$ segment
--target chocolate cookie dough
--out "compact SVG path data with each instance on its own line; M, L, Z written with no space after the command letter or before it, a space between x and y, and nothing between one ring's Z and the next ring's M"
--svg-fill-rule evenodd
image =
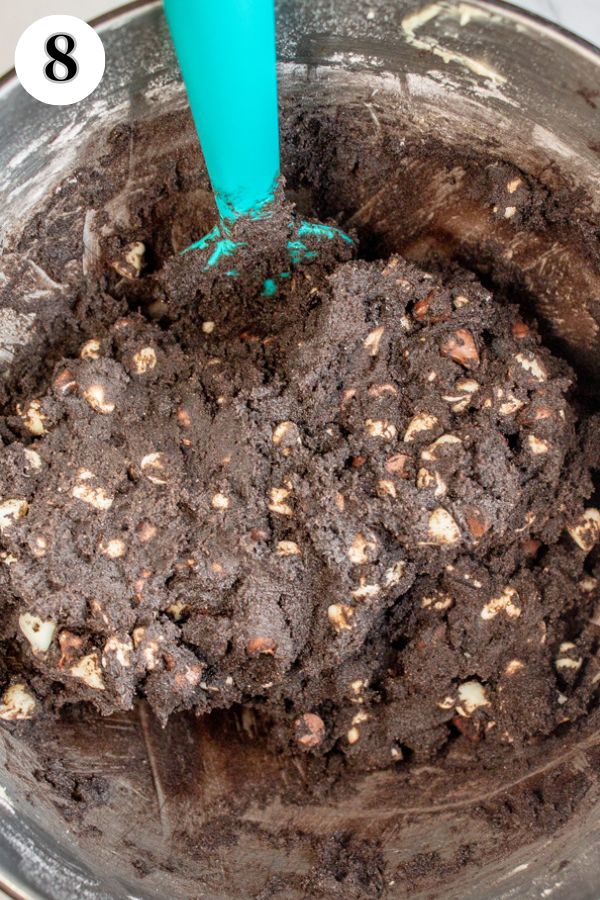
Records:
M427 274L397 257L366 263L331 245L315 263L297 268L275 297L262 296L257 278L217 278L204 272L202 254L173 255L153 272L151 245L104 241L93 287L83 282L78 309L87 335L79 347L54 341L50 379L13 386L2 415L0 462L0 541L4 694L0 717L9 722L50 713L68 703L87 700L108 716L144 697L164 724L174 711L254 706L271 719L273 748L320 755L341 750L348 764L374 769L438 753L457 730L474 742L522 743L584 713L600 682L592 627L595 580L590 554L600 535L600 513L590 504L598 425L572 402L574 374L542 344L536 328L464 270ZM266 232L259 278L269 252Z

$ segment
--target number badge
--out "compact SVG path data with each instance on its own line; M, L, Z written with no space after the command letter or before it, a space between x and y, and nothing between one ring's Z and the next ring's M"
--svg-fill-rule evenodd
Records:
M55 34L50 37L46 43L46 53L50 57L50 61L45 67L45 73L47 78L52 81L57 81L63 83L72 80L77 76L79 69L76 59L71 55L76 47L76 42L72 35L68 34ZM57 62L65 70L65 74L61 77L56 70ZM57 43L59 39L65 42L65 50L61 51L58 47Z
M52 105L69 105L81 101L95 90L103 77L105 65L105 53L101 39L91 26L75 16L53 15L39 19L26 29L19 40L15 53L15 69L21 85L32 96L41 102Z

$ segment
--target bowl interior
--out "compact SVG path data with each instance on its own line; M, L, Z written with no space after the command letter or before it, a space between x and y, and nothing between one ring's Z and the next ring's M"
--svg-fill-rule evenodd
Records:
M422 897L587 896L600 877L596 860L600 819L594 772L599 753L595 714L573 741L562 734L546 744L511 751L498 767L473 774L472 757L457 744L444 764L358 776L325 797L310 780L310 767L270 756L265 749L267 723L243 707L200 719L177 715L163 731L142 704L132 714L102 719L86 708L68 709L60 721L43 720L0 736L6 815L0 825L0 858L7 887L49 897L124 896L305 897L309 882L313 896L397 896L409 890ZM280 2L283 166L289 191L303 211L357 230L362 256L372 259L398 252L426 267L466 264L502 297L517 302L540 321L546 338L579 371L584 402L594 404L600 375L600 197L596 188L600 174L600 61L588 47L499 4L446 2L424 7L408 0L374 0L359 10L352 0ZM95 212L127 218L131 192L147 189L161 154L177 155L195 139L158 3L149 3L112 18L101 29L107 52L107 76L98 93L76 109L42 109L13 84L4 85L0 149L0 194L6 214L0 232L7 281L0 285L0 357L10 378L26 366L44 365L43 349L31 342L31 324L44 297L31 288L34 247L27 224L34 220L46 235L59 234L61 215L78 216L83 235L89 210L69 207L69 198L46 201L50 190L75 171L90 177L106 164L107 142L115 128L127 127L132 135L157 134L153 153L139 152L123 194L103 198ZM149 202L143 227L150 233L166 201L178 219L200 234L212 223L207 178L198 152L198 169L187 184ZM56 270L43 274L52 281L78 277L87 260L57 238ZM572 786L570 807L548 815L553 789L566 781Z

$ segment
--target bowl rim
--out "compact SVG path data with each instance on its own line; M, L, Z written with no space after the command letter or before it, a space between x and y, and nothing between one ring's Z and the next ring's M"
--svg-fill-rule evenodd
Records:
M584 57L594 64L600 67L600 47L540 14L522 8L507 0L470 0L475 5L493 10L518 22L520 20L527 24L537 26L538 30L559 41ZM132 0L90 20L89 24L96 29L140 11L162 5L162 0ZM12 87L18 82L14 67L0 76L0 93Z

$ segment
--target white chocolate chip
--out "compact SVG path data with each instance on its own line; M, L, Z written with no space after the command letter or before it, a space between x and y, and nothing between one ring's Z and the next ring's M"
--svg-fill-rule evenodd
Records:
M360 738L360 731L358 727L352 726L347 733L347 740L350 745L357 743Z
M416 484L419 489L428 489L434 487L434 496L439 499L447 494L447 485L437 471L432 473L427 469L423 467L418 470Z
M435 478L433 474L426 468L423 467L418 470L416 484L419 489L427 489L431 487L435 484Z
M93 488L89 484L81 483L74 486L72 490L72 496L101 511L106 511L111 508L114 500L102 487ZM79 473L79 480L85 482L95 477L92 473L87 470L82 469Z
M362 583L359 587L351 591L351 596L355 599L360 601L372 599L379 595L381 589L379 585Z
M272 512L280 515L289 516L293 516L293 511L291 506L285 501L289 498L291 491L282 487L276 487L270 489L270 501L267 508Z
M396 427L386 420L379 420L367 419L365 425L368 434L372 437L381 438L385 440L392 440L396 437L397 431Z
M134 629L132 633L132 638L134 646L137 650L145 638L146 628L140 626Z
M102 660L102 664L106 667L110 661L110 657L113 656L122 668L130 668L132 663L131 658L133 651L133 644L131 639L120 640L116 636L112 636L107 641L104 647Z
M430 431L437 425L438 421L436 416L426 413L421 413L413 417L404 434L403 440L405 443L412 442L417 434Z
M23 499L14 498L0 502L0 534L5 532L21 519L27 516L29 507L27 501Z
M32 553L35 557L40 558L44 557L48 548L48 541L43 535L39 535L34 538Z
M445 482L442 478L437 471L434 474L436 485L434 492L434 497L439 498L444 497L447 493L447 486Z
M580 656L574 655L569 656L565 655L572 651L576 650L576 645L571 642L562 642L559 648L560 655L555 661L555 667L557 671L570 670L577 673L583 664L583 660Z
M134 354L133 359L134 369L135 373L140 375L152 370L157 366L157 356L153 347L144 347Z
M115 407L114 403L106 399L105 389L99 384L94 384L83 390L82 395L85 400L91 408L95 411L105 415L110 414L114 411Z
M397 491L394 482L389 480L385 479L378 481L378 494L381 496L389 496L395 499L397 496Z
M96 360L100 358L101 345L99 340L90 340L83 344L80 350L80 357L89 360Z
M378 355L380 346L381 339L384 333L385 329L382 325L370 333L362 344L369 353L369 355L373 357Z
M586 553L591 551L600 538L600 512L597 508L590 507L584 511L579 520L574 524L567 526L567 531L576 544Z
M456 702L455 698L449 695L448 695L442 699L444 700L437 702L436 706L441 709L446 710L453 708L455 706Z
M438 451L444 446L457 445L462 444L462 440L453 434L443 434L426 448L421 453L421 458L426 461L435 461L439 459Z
M6 553L2 552L0 555L0 563L7 566L13 565L14 563L18 562L18 558L11 554Z
M432 596L426 596L421 599L421 607L425 609L432 608L438 611L444 611L450 608L454 605L454 598L448 594L436 590Z
M290 456L293 446L297 446L301 445L301 440L299 430L296 424L290 421L283 421L276 426L273 432L272 439L272 443L278 447L283 445L283 456Z
M525 406L524 402L510 394L508 394L508 398L499 406L499 414L504 417L512 415L521 410Z
M350 402L349 401L356 397L357 392L355 388L346 389L342 392L341 409Z
M57 375L53 382L53 387L59 396L67 396L77 389L78 384L74 376L68 369L65 369Z
M129 243L122 260L115 260L112 264L112 268L123 277L129 279L133 279L138 278L143 267L146 248L144 243L140 241Z
M378 398L387 394L395 396L398 395L398 389L393 384L387 383L382 384L373 384L368 388L367 393L369 396Z
M376 541L367 539L364 534L359 533L353 538L352 544L347 553L347 556L354 565L360 565L367 564L370 560L370 558L377 549L377 545Z
M455 388L462 393L472 395L479 391L481 385L474 379L464 378L466 379L460 379L455 383Z
M384 572L383 580L386 587L393 587L400 583L405 574L406 568L406 564L403 560L399 560L390 567Z
M277 543L276 555L286 557L300 555L301 551L296 543L292 541L282 540Z
M35 451L25 447L24 451L23 451L29 468L35 471L41 470L42 466L42 461L40 455Z
M460 530L457 524L451 515L443 507L437 507L431 514L429 518L428 531L429 543L440 545L453 545L460 541Z
M507 665L504 671L504 674L510 677L522 670L525 666L524 662L518 659L512 659Z
M354 613L352 608L343 604L333 604L329 606L327 611L328 619L330 623L338 633L345 630L350 630L351 628L350 620L352 619Z
M471 398L467 397L454 404L451 408L452 412L459 413L463 412L469 408L470 404L470 399Z
M543 382L547 380L547 375L543 367L537 358L533 354L527 355L520 353L515 356L515 358L518 364L527 372L538 381Z
M32 719L36 705L35 697L28 691L27 686L23 683L15 683L6 690L3 694L0 701L0 719L7 721L15 721Z
M188 605L184 601L180 600L167 607L167 612L172 619L176 622L180 621L188 609Z
M145 244L141 240L130 244L125 255L125 260L129 265L133 267L137 274L139 275L143 264L143 260L146 249Z
M18 416L22 419L24 427L32 434L38 437L48 432L44 424L47 420L47 416L42 411L41 400L33 400L24 408L17 404L16 412Z
M216 325L214 321L207 320L202 323L202 332L208 335L213 333L215 329Z
M147 543L151 541L156 537L158 530L151 522L145 521L140 524L136 530L137 536L141 543Z
M184 428L188 428L192 425L192 421L188 411L183 407L179 407L176 412L176 417L180 426Z
M543 455L549 452L550 445L547 441L532 434L528 436L527 441L530 451L535 455Z
M484 687L477 679L462 683L458 688L458 698L461 705L456 707L458 713L463 716L468 717L479 708L490 705Z
M127 549L125 542L121 539L116 538L110 540L105 544L101 544L100 549L102 553L111 559L117 559L125 556Z
M56 630L56 623L51 620L43 620L39 617L29 613L24 613L19 616L19 628L35 653L45 654L48 650L54 637Z
M168 481L162 473L166 473L166 458L164 453L160 452L153 452L144 456L141 461L141 470L150 482L159 485L166 485Z
M354 694L358 696L362 693L366 685L365 681L362 679L357 679L351 682L350 686Z
M103 691L105 688L104 680L100 665L100 661L96 652L92 652L78 660L69 670L70 675L82 681L91 689Z
M469 305L470 301L466 296L462 295L458 295L453 301L453 305L455 309L459 309Z
M518 618L521 614L522 610L518 604L520 600L518 592L510 586L505 588L499 596L491 599L483 608L480 614L481 618L487 621L494 619L500 612L504 612L509 618Z

